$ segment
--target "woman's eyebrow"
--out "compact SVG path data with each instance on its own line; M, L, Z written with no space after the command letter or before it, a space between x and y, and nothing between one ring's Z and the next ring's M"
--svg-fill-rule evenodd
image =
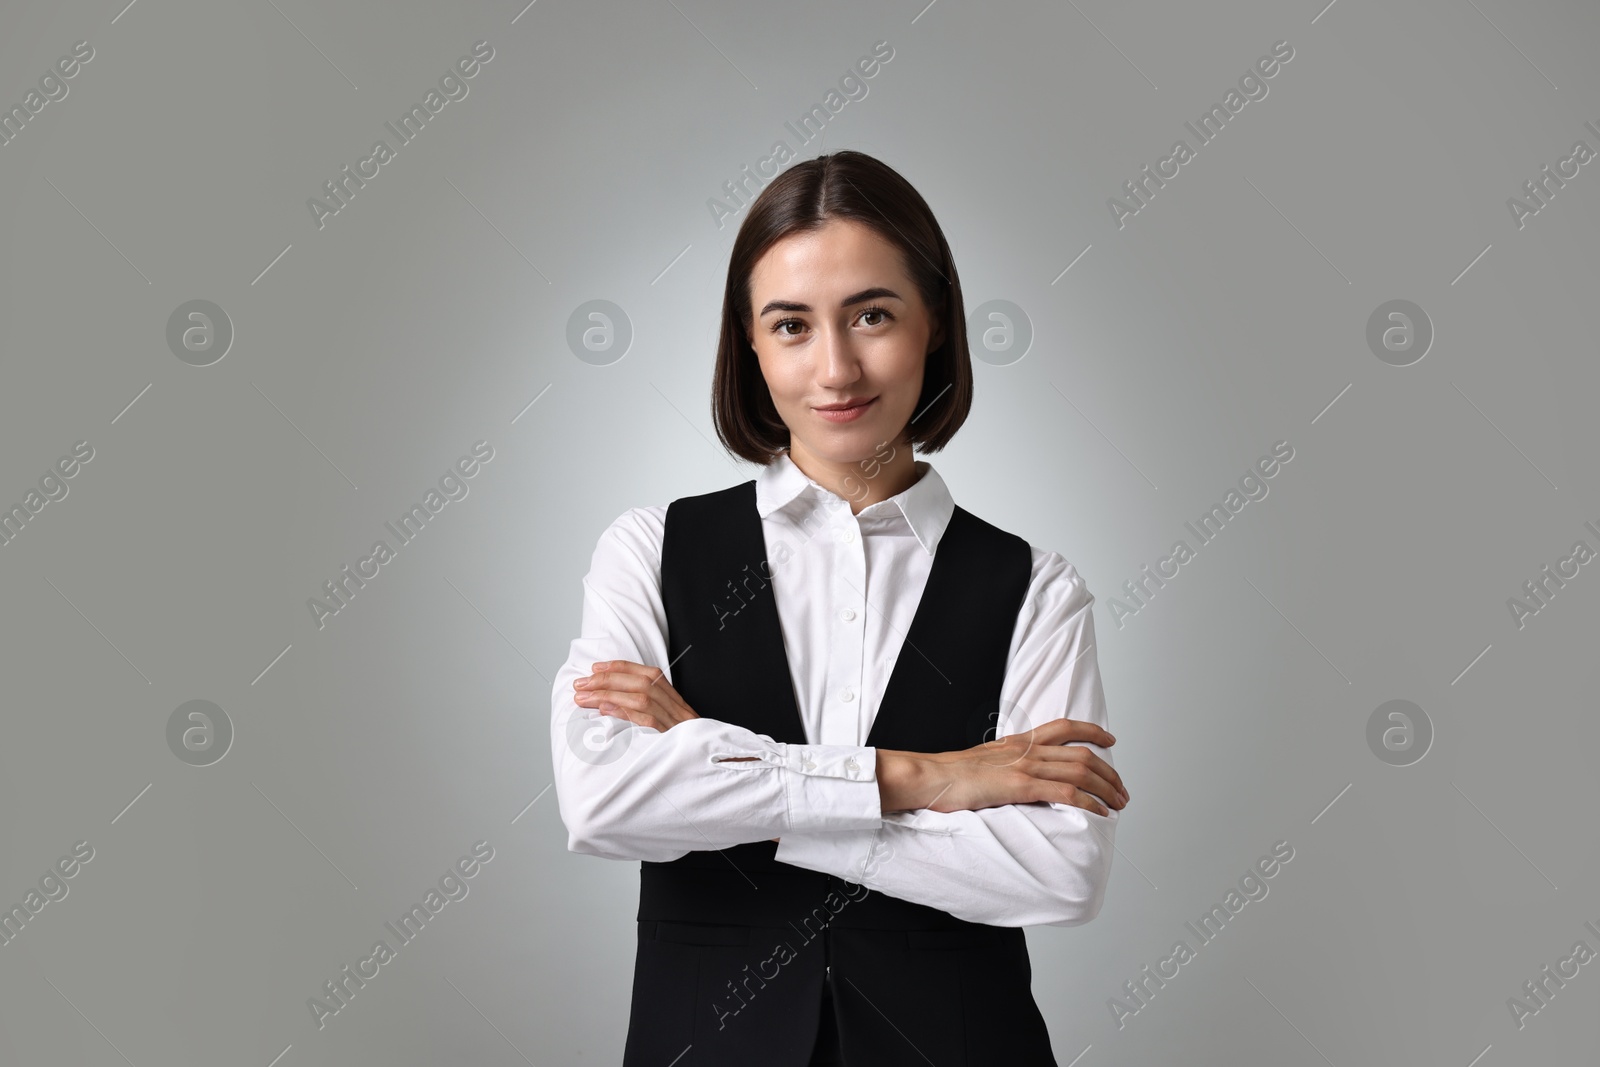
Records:
M898 293L886 287L879 286L869 288L848 296L838 304L841 309L873 299L889 298L899 300L904 300ZM800 302L773 300L764 305L757 318L774 311L809 312L813 310L811 306Z

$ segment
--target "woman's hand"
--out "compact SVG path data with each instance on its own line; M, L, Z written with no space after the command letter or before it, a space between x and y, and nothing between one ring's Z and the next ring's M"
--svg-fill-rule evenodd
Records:
M662 669L628 661L619 660L593 663L594 673L574 681L574 700L579 706L597 709L603 714L626 719L631 722L664 732L677 723L699 717L672 687Z
M926 809L944 812L979 809L1015 803L1048 802L1071 804L1104 816L1109 814L1102 801L1120 810L1130 798L1117 771L1086 747L1067 743L1080 740L1108 749L1116 740L1100 726L1084 721L1058 718L1025 733L1012 735L963 750L933 754L879 749L877 761L883 812Z
M651 727L663 732L680 722L699 717L665 679L664 671L658 668L628 661L606 661L593 664L594 673L574 681L575 702L581 706L595 708L603 714L626 719L638 725ZM728 757L729 760L748 761L757 757Z

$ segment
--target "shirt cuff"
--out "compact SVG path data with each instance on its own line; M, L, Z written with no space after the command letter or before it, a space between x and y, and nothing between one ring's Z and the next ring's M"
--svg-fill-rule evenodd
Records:
M788 832L805 833L819 831L876 830L883 820L876 771L876 749L872 747L786 744L782 755L785 768L795 773L783 775L788 813Z

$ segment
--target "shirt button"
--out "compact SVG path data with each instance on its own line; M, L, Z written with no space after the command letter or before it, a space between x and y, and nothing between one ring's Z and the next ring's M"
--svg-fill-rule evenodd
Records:
M845 543L849 543L853 542L855 535L853 530L846 529L842 535L842 539Z
M844 762L844 766L848 773L853 777L859 773L859 765L855 759L851 757Z
M802 769L808 772L814 770L816 766L815 762L808 756L802 756Z
M840 615L841 619L847 622L853 621L856 616L854 610L850 608L846 608L841 611Z
M847 688L841 692L841 699L845 702L851 702L854 700L855 696L853 689Z

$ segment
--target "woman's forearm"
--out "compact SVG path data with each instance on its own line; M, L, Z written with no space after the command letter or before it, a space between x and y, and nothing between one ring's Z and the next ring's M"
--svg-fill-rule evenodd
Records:
M797 832L876 827L880 821L870 748L777 744L744 728L697 717L662 731L639 727L611 717L587 717L568 699L562 715L553 716L552 742L557 796L571 851L620 859L670 861L692 850L717 849Z
M875 750L881 812L885 814L923 809L950 812L1038 802L1069 803L1103 815L1126 804L1129 797L1118 772L1089 746L1106 751L1116 740L1101 726L1084 720L1056 719L1024 734L1012 735L963 750L934 753L881 749Z
M895 812L916 810L933 802L935 790L928 790L928 768L920 753L879 748L877 752L877 776L882 814L887 815Z

